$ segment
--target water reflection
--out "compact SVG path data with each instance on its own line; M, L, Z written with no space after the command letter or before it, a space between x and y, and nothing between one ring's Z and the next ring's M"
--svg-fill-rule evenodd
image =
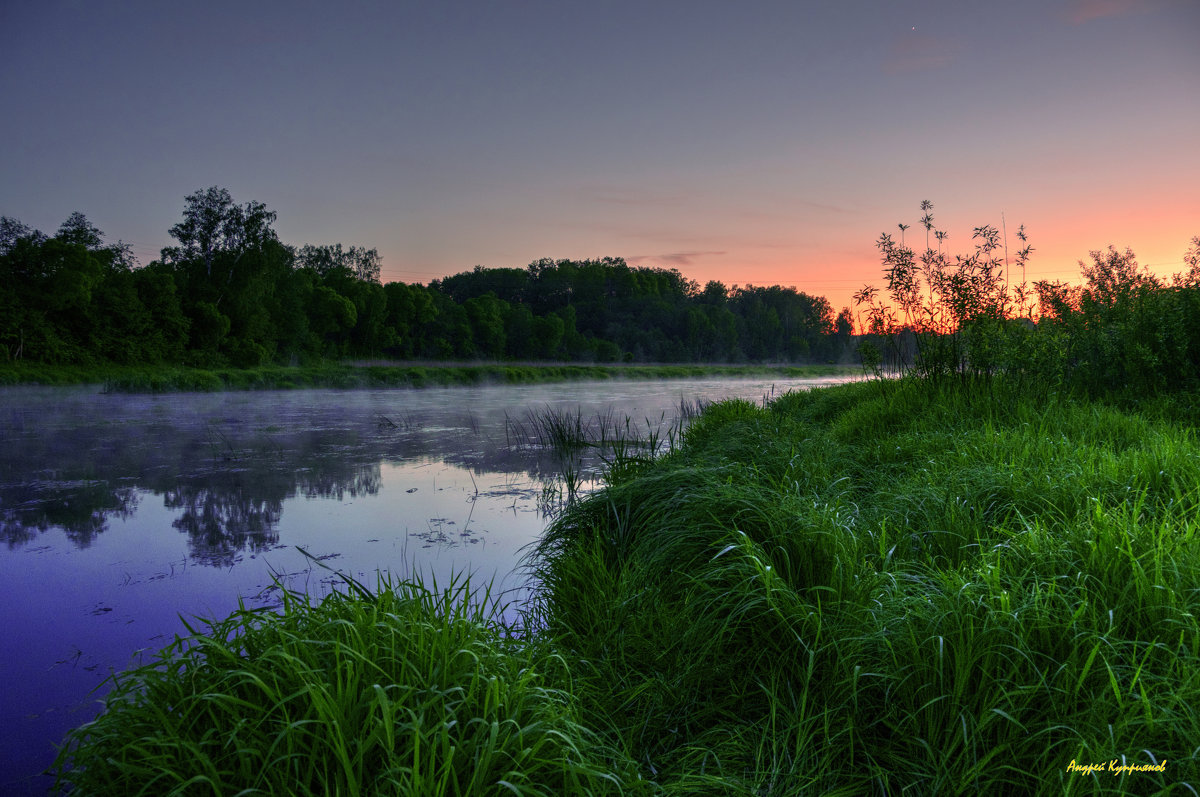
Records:
M285 501L296 496L338 500L380 492L380 460L365 462L313 455L313 440L279 440L271 456L263 457L232 438L225 439L231 453L194 459L195 442L166 434L160 446L142 446L140 459L128 455L112 460L88 455L105 449L107 441L92 439L72 452L56 451L53 447L33 446L5 457L12 473L47 473L53 463L56 478L16 481L9 472L0 486L0 533L10 549L30 543L41 533L59 527L78 548L85 548L108 527L110 519L129 519L145 496L160 496L164 507L178 512L172 526L190 536L195 561L224 567L238 551L260 549L278 542L277 528ZM36 456L60 457L54 463Z
M109 517L128 518L136 511L139 499L136 490L128 486L114 487L104 480L74 479L46 480L0 485L0 532L8 548L12 549L30 542L40 533L55 527L62 529L70 540L79 548L87 548L97 535L105 530Z
M187 398L175 398L175 412L168 415L158 410L147 423L137 423L136 413L117 422L94 423L72 402L61 408L50 407L44 426L10 421L3 435L15 443L0 460L0 532L9 549L25 545L52 528L60 528L81 549L107 529L109 519L131 517L143 496L159 496L164 507L177 513L171 526L188 535L192 559L199 563L228 567L240 553L268 549L279 542L278 527L286 500L296 497L341 501L380 492L380 463L411 461L437 452L444 461L479 471L502 472L541 471L529 454L508 450L469 415L450 425L427 411L420 423L411 414L406 428L334 406L316 406L299 426L252 425L237 417L209 417L188 406ZM136 407L147 403L145 398L127 397Z
M164 503L167 508L183 510L180 516L171 523L173 527L188 534L190 539L189 554L194 561L219 566L231 566L242 550L258 551L266 549L278 541L277 525L282 514L282 499L258 498L249 495L239 487L223 490L183 486L167 493Z
M29 544L41 533L59 527L75 545L84 549L116 519L129 519L143 500L160 499L162 506L176 514L170 525L188 536L190 559L198 563L227 568L243 554L268 550L280 543L279 526L286 502L295 497L341 501L380 492L380 464L410 462L431 456L472 473L520 474L524 481L548 479L559 471L562 462L532 439L524 421L513 422L518 409L490 395L477 407L463 410L414 393L336 394L330 391L299 394L248 394L220 402L208 396L139 397L67 394L59 401L39 401L38 389L10 390L3 396L10 406L3 435L15 443L0 460L0 527L9 549ZM576 469L598 466L595 458L573 462ZM36 418L21 402L42 405ZM655 424L670 423L660 409Z

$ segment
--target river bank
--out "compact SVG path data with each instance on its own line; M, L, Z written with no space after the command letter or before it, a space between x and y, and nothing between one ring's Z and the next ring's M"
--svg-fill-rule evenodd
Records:
M494 671L495 689L518 687L552 699L550 745L540 735L532 758L515 756L491 786L526 794L551 793L565 783L597 793L967 793L1140 793L1197 786L1200 678L1200 452L1193 427L1143 413L1061 398L872 382L788 394L768 404L734 400L712 406L693 422L674 451L656 460L615 461L603 489L567 510L553 523L530 561L540 589L522 628L490 626L479 657L515 656L515 669ZM403 792L413 784L451 795L474 776L474 729L493 727L497 746L519 749L530 720L457 698L482 688L441 689L432 714L391 713L389 682L434 695L412 667L370 673L370 679L337 678L331 700L288 682L276 690L287 711L264 699L242 654L168 672L190 675L185 699L212 711L253 703L263 723L176 724L155 739L154 760L180 762L154 788L170 788L198 775L226 789L268 789L282 775L318 790ZM61 760L89 768L67 780L137 786L146 738L120 730L142 726L154 706L135 687L70 746ZM345 750L371 750L366 758L294 743L288 724L317 719L328 705L358 706L340 726ZM439 634L372 620L362 632L421 646ZM418 595L429 606L422 623L451 624L460 616ZM202 733L211 727L237 728L237 740ZM421 780L426 765L437 765L440 780Z
M605 365L549 363L386 363L375 361L368 363L329 363L307 366L267 366L246 369L230 368L203 369L172 366L73 366L7 363L0 365L0 386L24 384L63 385L100 384L105 391L139 393L332 388L338 389L503 384L528 384L593 380L626 379L634 380L775 377L786 378L851 375L862 372L856 365L756 365L724 364L698 365Z

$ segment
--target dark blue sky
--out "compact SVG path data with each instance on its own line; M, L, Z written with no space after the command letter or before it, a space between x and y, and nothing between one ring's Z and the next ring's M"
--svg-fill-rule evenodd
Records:
M849 292L879 275L873 240L900 221L915 224L921 199L931 199L953 247L966 251L975 224L1026 223L1037 248L1030 275L1073 278L1089 249L1132 246L1143 261L1169 273L1200 228L1200 2L1196 0L1076 0L1057 2L559 2L302 3L294 2L0 2L0 212L51 232L74 209L85 213L112 238L129 240L144 263L157 255L189 192L212 185L226 186L237 201L258 200L279 213L277 229L288 244L343 242L376 247L384 257L384 279L420 282L475 266L523 266L537 258L624 256L637 264L676 267L695 280L792 284L842 304Z

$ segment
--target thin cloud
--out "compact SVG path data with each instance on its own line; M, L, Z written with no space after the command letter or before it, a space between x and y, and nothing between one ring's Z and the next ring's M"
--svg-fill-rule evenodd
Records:
M678 245L683 240L694 245L715 244L720 238L714 235L704 236L692 235L683 230L654 229L611 223L601 223L569 219L567 220L540 220L535 222L538 226L575 231L584 231L603 234L614 238L641 241L663 245Z
M1072 0L1071 4L1066 13L1067 19L1072 25L1080 25L1096 19L1125 16L1156 9L1162 4L1146 0Z
M731 247L737 250L750 249L784 250L794 248L794 242L766 238L760 235L750 235L724 231L707 234L696 234L686 229L651 228L611 223L600 223L575 219L559 220L540 219L531 222L540 227L603 234L613 241L613 252L628 246L651 246L669 249L666 253L638 255L645 258L695 257L728 254ZM710 248L722 245L722 251Z
M960 48L956 42L915 32L910 32L904 34L895 40L889 57L884 66L885 73L894 75L943 69L953 63L957 56Z
M691 265L698 259L711 256L722 256L728 253L724 251L688 251L654 255L633 255L626 258L627 262L635 263L641 261L652 261L677 266L684 266Z
M838 214L846 214L855 213L851 209L839 206L812 201L802 200L797 204L812 209Z

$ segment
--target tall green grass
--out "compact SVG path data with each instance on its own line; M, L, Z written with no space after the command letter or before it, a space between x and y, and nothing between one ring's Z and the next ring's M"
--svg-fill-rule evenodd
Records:
M564 657L584 663L577 673L584 721L617 727L632 756L666 793L844 794L1081 793L1193 793L1200 785L1200 454L1192 430L1093 404L1059 401L1037 406L1016 396L992 398L905 382L881 392L878 385L856 385L785 396L765 409L745 401L718 404L690 426L680 447L647 474L612 486L570 510L549 530L537 553L542 622ZM1159 763L1166 771L1076 774L1070 763Z
M618 793L625 777L596 736L577 721L567 662L533 641L517 637L496 621L497 607L462 579L439 591L416 582L382 580L373 593L350 581L350 588L312 604L302 595L284 591L282 611L242 608L226 619L193 627L149 664L114 677L103 715L73 732L57 758L59 785L83 794L444 795L541 795Z

